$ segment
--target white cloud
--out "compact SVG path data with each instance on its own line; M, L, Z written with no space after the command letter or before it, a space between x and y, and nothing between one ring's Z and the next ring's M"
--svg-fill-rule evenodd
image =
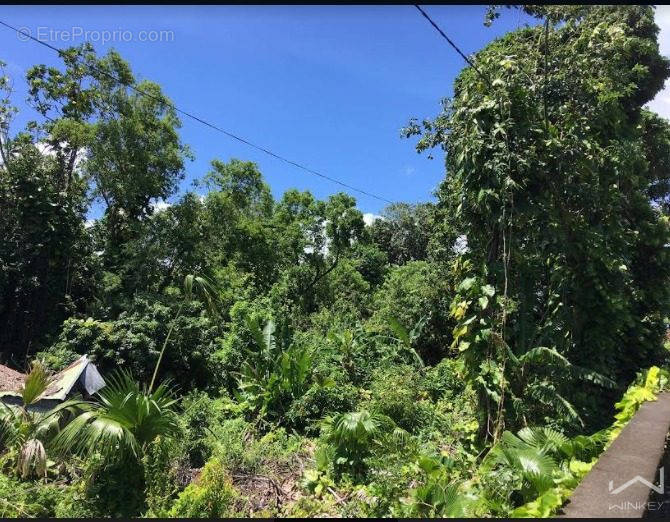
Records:
M655 20L660 29L659 38L659 48L661 53L665 56L670 56L670 5L657 5L655 12ZM667 81L664 89L658 93L654 99L648 104L648 108L656 112L663 117L670 119L670 85Z
M372 213L364 213L363 215L363 219L366 225L369 226L373 224L377 219L382 219L381 215L377 215Z
M171 205L172 204L162 199L160 199L151 204L152 208L155 212L159 212L164 210L170 207Z

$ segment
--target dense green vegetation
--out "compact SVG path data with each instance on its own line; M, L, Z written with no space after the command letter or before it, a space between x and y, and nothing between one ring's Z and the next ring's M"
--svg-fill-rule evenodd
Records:
M670 222L670 124L644 108L670 75L670 62L660 55L651 6L523 7L540 22L497 39L474 57L478 70L464 68L437 118L410 122L402 134L418 137L417 150L444 149L446 173L435 203L390 205L374 223L366 224L354 198L341 192L323 200L291 189L275 200L255 163L212 159L210 172L198 182L202 196L188 191L164 209L158 203L175 195L192 153L179 137L179 118L157 84L136 81L128 64L113 50L101 58L88 45L64 51L60 69L38 65L28 70L29 102L41 117L18 132L12 126L11 80L0 73L0 320L0 362L30 372L19 407L0 406L0 516L81 517L106 516L550 516L642 403L668 387L667 352L663 345L670 309ZM50 374L86 353L93 358L109 384L88 402L76 397L45 413L31 407L48 384ZM93 203L103 208L100 220L86 221Z

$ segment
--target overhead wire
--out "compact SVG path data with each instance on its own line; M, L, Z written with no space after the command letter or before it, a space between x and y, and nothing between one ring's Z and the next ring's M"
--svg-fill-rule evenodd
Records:
M356 187L285 157L222 128L190 112L180 108L166 98L148 92L132 84L126 84L114 75L91 64L86 64L97 73L104 75L126 86L140 95L151 98L167 105L176 112L248 146L264 153L274 158L306 172L324 179L350 190L378 200L388 204L394 203L387 198ZM54 51L60 56L64 55L64 50L36 38L29 33L0 20L0 25L17 32L17 33Z

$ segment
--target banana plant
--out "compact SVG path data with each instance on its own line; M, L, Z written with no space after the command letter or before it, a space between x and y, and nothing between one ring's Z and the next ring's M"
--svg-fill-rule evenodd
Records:
M293 342L292 336L289 328L285 326L278 330L274 320L267 321L262 330L256 318L247 318L247 327L254 341L251 348L246 349L247 359L242 365L238 380L240 389L239 396L256 410L261 417L266 416L277 418L289 407L292 401L304 395L313 381L312 369L313 361L311 353L308 349Z
M420 356L413 346L419 338L429 316L423 316L413 327L409 332L395 317L389 317L387 320L389 326L394 333L397 339L401 344L415 359L421 369L425 369L425 364Z

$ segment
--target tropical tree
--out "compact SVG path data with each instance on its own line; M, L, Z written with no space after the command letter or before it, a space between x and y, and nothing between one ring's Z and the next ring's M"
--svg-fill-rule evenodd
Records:
M400 265L411 261L426 260L428 256L434 210L434 205L430 203L425 203L413 205L405 203L394 203L385 208L380 219L376 219L369 227L373 242L378 245L380 249L386 253L390 263Z
M648 6L523 6L528 13L543 19L544 24L521 29L491 43L475 56L476 69L468 66L455 81L454 94L435 121L411 122L406 134L422 134L418 150L439 146L446 150L446 176L438 191L438 226L445 252L458 236L467 239L468 250L459 256L472 262L462 273L463 282L454 305L456 347L468 363L470 379L480 393L482 436L499 437L509 419L507 413L517 398L510 390L510 360L542 346L553 349L574 365L597 372L623 386L633 378L640 365L658 357L670 299L669 287L670 259L666 247L670 231L659 203L667 197L666 145L670 128L642 107L655 96L670 73L669 61L659 53L653 8ZM614 394L595 393L595 386L579 392L572 378L554 382L558 394L575 403L576 410L598 427L597 411L613 400Z

